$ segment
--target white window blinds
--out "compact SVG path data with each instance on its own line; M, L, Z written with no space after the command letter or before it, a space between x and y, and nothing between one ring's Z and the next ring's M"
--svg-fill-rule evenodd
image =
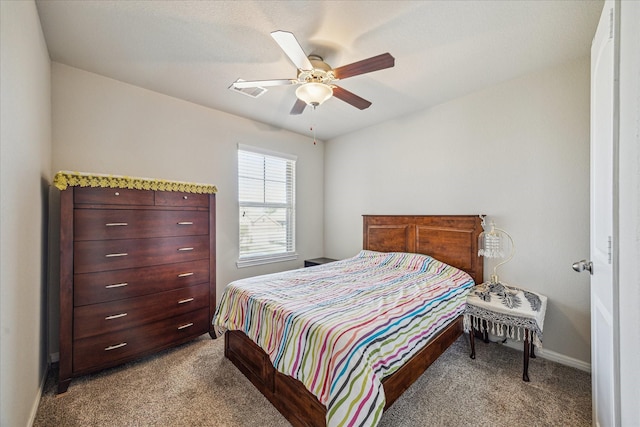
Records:
M246 146L239 144L238 153L239 232L239 254L238 267L295 259L295 171L296 157Z

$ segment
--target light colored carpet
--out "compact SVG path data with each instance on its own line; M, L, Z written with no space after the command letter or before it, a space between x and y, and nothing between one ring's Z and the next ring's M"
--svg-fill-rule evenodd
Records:
M57 372L53 369L47 381L37 414L34 426L221 426L237 427L266 426L289 426L287 422L279 413L223 355L223 339L213 340L205 335L195 341L141 360L73 380L66 394L56 395ZM500 344L476 342L477 359L470 359L468 337L462 336L405 392L383 416L380 426L421 426L591 426L591 379L588 373L539 358L531 360L529 368L530 383L522 382L522 353Z

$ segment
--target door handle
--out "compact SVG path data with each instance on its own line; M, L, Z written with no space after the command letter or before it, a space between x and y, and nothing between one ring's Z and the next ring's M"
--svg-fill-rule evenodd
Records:
M592 276L593 274L593 263L590 261L584 260L583 260L573 263L572 268L577 272L588 271Z

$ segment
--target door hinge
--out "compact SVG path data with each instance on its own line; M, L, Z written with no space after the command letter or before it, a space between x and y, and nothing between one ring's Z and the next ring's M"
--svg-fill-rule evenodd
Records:
M608 236L608 242L607 246L608 256L608 263L611 264L612 264L612 236Z

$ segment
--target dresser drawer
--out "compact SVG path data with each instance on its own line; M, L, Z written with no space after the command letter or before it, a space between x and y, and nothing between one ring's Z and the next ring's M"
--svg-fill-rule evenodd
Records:
M75 243L74 256L74 274L113 270L148 266L205 259L209 258L209 236L188 236L186 237L175 237L140 239L107 240L101 241L80 241Z
M74 241L137 238L164 237L174 236L203 235L209 234L209 216L207 211L185 211L143 210L109 209L76 209L74 217Z
M124 205L154 205L154 192L141 190L129 189L96 188L86 187L79 187L74 189L74 202L77 204L101 204Z
M74 311L73 321L74 339L79 339L133 327L141 324L148 323L186 313L203 307L207 307L209 303L209 290L208 283L200 285L144 296L123 300L77 307Z
M116 270L103 272L78 274L74 275L74 306L80 306L124 299L176 289L203 283L209 283L209 259L205 259L196 261L155 266L133 269Z
M87 372L95 369L115 365L140 355L171 346L189 340L209 331L209 309L207 307L189 313L136 327L124 330L104 334L91 338L75 340L73 347L73 371L78 373Z
M173 192L157 191L155 197L155 204L158 206L190 207L200 207L209 208L209 195L205 194L196 194L180 192Z

